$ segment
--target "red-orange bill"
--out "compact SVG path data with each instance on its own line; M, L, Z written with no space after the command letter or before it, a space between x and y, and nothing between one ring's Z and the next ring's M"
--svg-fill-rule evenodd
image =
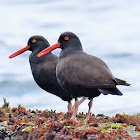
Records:
M26 51L31 47L27 45L26 47L25 45L25 47L21 49L9 56L9 58L13 58L13 57L17 56Z
M40 57L54 50L60 46L62 44L58 42L57 43L45 49L39 53L38 54L37 56Z

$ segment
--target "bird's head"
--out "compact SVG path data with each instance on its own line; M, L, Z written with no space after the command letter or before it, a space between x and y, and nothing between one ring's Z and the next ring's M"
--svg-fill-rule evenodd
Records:
M40 57L46 54L47 53L48 53L55 49L60 48L63 50L65 49L74 50L80 50L78 49L82 50L82 46L80 41L79 39L74 33L70 32L65 32L61 34L59 38L57 43L45 49L38 54L38 57Z
M78 47L78 46L80 42L79 38L73 33L71 32L65 32L61 34L58 40L59 43L61 44L60 47L62 50L69 47L74 47L72 48L76 47L74 48Z
M12 58L19 55L28 50L33 51L31 52L37 51L38 53L44 49L50 46L49 42L42 36L37 35L33 36L28 40L27 46L26 46L23 48L17 51L8 57L11 58Z

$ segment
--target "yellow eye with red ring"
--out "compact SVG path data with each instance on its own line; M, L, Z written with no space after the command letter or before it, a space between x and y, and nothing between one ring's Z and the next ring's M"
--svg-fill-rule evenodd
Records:
M32 43L36 43L38 41L36 39L32 39L31 41Z
M70 37L66 36L65 35L64 40L69 40L69 38Z

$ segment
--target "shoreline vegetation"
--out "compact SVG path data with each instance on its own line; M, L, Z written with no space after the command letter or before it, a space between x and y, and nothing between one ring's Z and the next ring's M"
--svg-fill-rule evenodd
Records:
M9 101L8 103L4 97L4 103L0 108L0 140L123 140L139 140L140 138L140 114L135 115L121 114L116 114L115 116L111 117L106 116L102 114L98 114L98 115L91 114L90 120L87 122L83 121L86 117L87 116L83 112L78 114L77 117L78 122L74 122L70 120L71 114L61 112L57 114L55 110L48 111L50 110L30 110L28 110L20 105L17 107L10 108Z

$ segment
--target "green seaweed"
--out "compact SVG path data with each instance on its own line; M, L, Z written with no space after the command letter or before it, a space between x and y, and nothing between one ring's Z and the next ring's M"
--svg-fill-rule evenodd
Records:
M34 124L35 123L29 122L26 124L33 126Z
M33 129L32 128L31 126L27 126L29 127L25 127L23 130L22 128L22 132L29 132Z
M21 122L22 125L27 124L25 122Z
M106 125L104 126L110 126L112 130L113 129L118 129L116 130L121 129L123 129L122 124L118 123L115 123L110 122L106 123L101 123L98 125L102 126Z
M85 121L77 121L82 124L87 124L87 122Z
M7 121L3 121L3 126L7 126L8 124L8 122Z
M72 126L64 126L64 128L69 128L67 129L73 128L74 129L76 127Z

